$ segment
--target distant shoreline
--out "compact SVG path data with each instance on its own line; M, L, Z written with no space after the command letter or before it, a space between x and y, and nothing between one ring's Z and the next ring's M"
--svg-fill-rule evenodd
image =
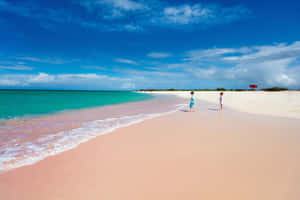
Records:
M138 91L143 91L148 92L155 91L153 92L175 91L214 91L212 92L219 91L238 91L236 92L243 91L300 91L300 90L294 90L286 88L276 87L272 87L270 88L266 88L256 89L228 89L224 88L208 89L177 89L173 88L167 89L145 89L135 90Z
M293 89L278 87L271 87L269 88L264 88L253 90L255 89L243 89L239 88L231 89L224 88L208 89L207 88L201 89L178 89L174 88L164 89L145 89L125 90L102 90L74 89L28 89L14 88L10 89L4 88L0 88L0 91L58 91L69 92L67 91L73 92L77 92L75 91L82 92L104 92L102 91L109 92L138 92L143 91L147 92L156 91L182 91L300 91L300 89Z
M265 91L245 91L241 92L237 91L224 91L224 107L225 107L244 112L255 114L289 118L292 119L300 119L300 91L279 91L275 92ZM213 104L218 108L219 104L219 95L220 91L196 91L195 94L196 100L204 101ZM190 91L140 91L141 93L158 94L172 95L183 98L189 103L190 97ZM197 101L195 105L197 108Z

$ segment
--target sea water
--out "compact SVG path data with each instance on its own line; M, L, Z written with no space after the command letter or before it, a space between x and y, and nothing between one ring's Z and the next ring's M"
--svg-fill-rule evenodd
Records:
M140 101L145 100L151 98L151 95L139 93L124 91L62 91L40 90L0 90L0 119L8 119L27 116L45 114L53 113L61 111L76 109L88 108L98 106L102 106L114 104L118 104L128 102Z
M125 127L149 119L175 112L181 109L184 105L181 100L176 100L166 97L156 97L146 94L131 92L107 91L11 91L1 91L1 98L0 102L2 120L0 126L0 172L4 172L8 170L26 165L33 164L49 156L58 154L62 152L76 147L80 144L98 136L106 134L111 132L118 128Z

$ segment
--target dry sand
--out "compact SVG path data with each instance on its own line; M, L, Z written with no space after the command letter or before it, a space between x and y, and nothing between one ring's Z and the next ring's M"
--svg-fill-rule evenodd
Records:
M226 91L223 98L224 102L224 106L241 111L256 114L260 114L273 116L286 117L300 119L300 91L269 92L258 91L252 92L236 92ZM200 100L215 104L219 104L219 92L210 92L200 91L195 93L196 98ZM156 94L170 94L187 99L187 101L190 97L190 92L185 92L177 91L175 92L150 92Z
M102 136L81 145L77 148L46 159L34 165L19 168L0 175L0 200L90 200L94 199L111 200L127 199L132 200L173 200L177 199L188 200L198 199L216 200L300 200L300 146L299 121L284 118L266 117L241 113L225 109L223 113L217 112L215 106L202 103L197 112L193 113L182 111L166 116L156 118L128 127L119 129L110 134Z

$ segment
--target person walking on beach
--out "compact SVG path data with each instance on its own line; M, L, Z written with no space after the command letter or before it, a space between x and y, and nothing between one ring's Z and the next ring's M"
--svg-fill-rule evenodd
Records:
M190 105L190 112L194 111L192 112L196 111L194 109L194 104L195 96L194 98L194 93L192 90L191 94Z
M220 104L220 111L223 111L223 92L222 93L221 91L219 100Z

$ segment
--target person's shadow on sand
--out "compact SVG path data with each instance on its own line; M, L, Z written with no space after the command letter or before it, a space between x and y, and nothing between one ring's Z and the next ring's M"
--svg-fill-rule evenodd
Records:
M212 111L216 111L216 112L220 110L217 108L208 108L208 110Z
M208 108L209 111L213 111L218 112L221 110L217 108ZM186 109L182 109L179 111L184 112L190 112L190 110Z
M182 109L179 111L184 112L190 112L190 111L186 109Z

